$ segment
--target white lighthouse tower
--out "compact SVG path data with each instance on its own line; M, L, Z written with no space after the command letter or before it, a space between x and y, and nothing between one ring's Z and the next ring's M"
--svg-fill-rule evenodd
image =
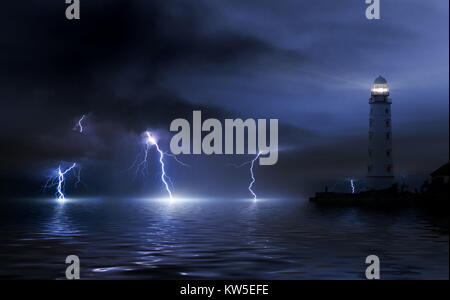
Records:
M379 190L391 187L394 182L392 152L392 140L391 117L391 106L392 102L389 96L389 87L387 82L383 77L379 76L373 83L371 91L371 97L369 101L370 107L369 143L369 158L367 180L367 190Z

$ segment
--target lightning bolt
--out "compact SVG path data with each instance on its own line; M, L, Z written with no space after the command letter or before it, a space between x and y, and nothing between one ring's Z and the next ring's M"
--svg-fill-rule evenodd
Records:
M59 202L65 202L66 198L64 192L65 187L66 177L69 173L69 172L73 172L76 179L75 186L76 188L81 182L81 167L76 163L72 163L68 168L64 170L60 163L53 175L49 176L45 185L43 188L44 191L49 188L56 187L56 197ZM87 116L82 114L82 116L72 130L77 130L81 133L83 133L83 127L82 122Z
M156 140L151 134L148 130L145 133L146 140L145 138L145 143L146 145L144 159L142 163L141 161L141 164L147 162L148 152L150 148L150 147L155 146L155 147L159 154L159 161L161 168L161 180L166 190L169 195L169 199L173 201L173 195L168 183L166 179L171 182L171 180L167 175L165 169L164 157L164 153L160 148Z
M184 167L190 167L190 165L185 163L178 159L176 155L165 152L164 154L167 156L171 157L172 158L179 164Z
M352 194L355 194L355 190L354 179L350 179L349 181L350 181L351 188L352 190Z
M146 168L148 161L148 156L151 146L155 145L150 141L148 136L152 137L153 141L154 139L149 131L147 131L143 134L145 135L144 142L145 146L143 151L137 155L136 159L133 163L126 171L135 169L135 178L139 175L139 171L143 177L148 176L148 169ZM179 164L184 167L190 167L190 165L185 163L178 159L176 155L165 152L163 152L163 156L167 156L172 158ZM170 184L173 186L171 179L166 175L166 179L169 180Z
M254 169L255 163L263 153L262 151L259 151L257 155L251 160L243 163L239 165L233 165L234 167L239 168L244 167L242 166L250 165L250 169L251 181L248 187L248 189L250 193L253 197L253 199L256 203L257 199L257 196L255 192L253 190L253 185L255 184L256 180L254 173Z
M46 184L45 183L44 190L52 187L56 187L56 193L57 201L61 202L65 202L66 198L64 192L66 180L66 176L72 171L76 179L75 188L81 181L81 169L77 163L73 163L66 169L64 171L60 163L54 175L49 177Z
M146 139L145 141L145 145L144 152L142 161L138 164L137 163L136 171L136 176L140 169L143 176L147 175L146 174L146 169L144 166L147 164L148 160L148 153L151 146L151 145ZM135 164L136 164L138 160L138 158L135 159L137 160L133 164L131 168L133 168Z
M349 185L350 183L351 193L354 194L356 193L356 189L355 182L357 180L350 178L340 178L342 179L338 179L330 190L330 192L334 192L336 188L338 185L339 183L339 186L342 186L341 183L344 184L344 190L348 181Z
M76 130L80 132L81 133L83 133L83 127L82 123L85 118L86 118L86 115L82 115L82 116L74 127L73 130Z
M251 181L249 186L248 189L253 196L254 201L256 202L257 200L257 196L253 190L252 188L256 180L254 174L254 165L255 163L259 158L262 153L260 150L257 155L251 162L250 170L252 181Z

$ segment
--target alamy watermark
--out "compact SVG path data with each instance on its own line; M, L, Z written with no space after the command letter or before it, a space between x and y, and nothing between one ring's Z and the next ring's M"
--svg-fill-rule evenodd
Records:
M366 269L365 275L368 280L379 280L380 278L380 260L378 256L374 255L371 255L366 258L366 264L370 264L369 265Z
M371 280L380 280L380 260L378 256L374 255L368 255L364 263L368 264L365 273L366 279ZM78 256L74 255L68 255L65 261L69 265L66 269L65 275L67 280L76 280L80 279L80 260Z
M70 255L66 257L65 263L70 265L66 268L66 270L65 275L68 280L80 279L80 260L78 256L74 255Z
M65 14L65 15L68 20L72 20L74 19L79 20L80 18L80 0L65 0L65 4L69 4L66 9Z
M172 138L170 144L171 151L174 155L185 154L191 154L198 155L203 154L210 155L253 154L262 153L259 158L259 165L273 165L277 163L278 159L278 119L270 119L268 129L266 119L261 119L255 120L250 118L245 120L239 119L224 119L224 127L221 121L211 118L202 122L201 111L193 111L192 128L188 120L179 118L171 122L170 127L170 132L177 132ZM202 138L203 132L207 134Z
M80 0L65 0L65 4L69 4L66 9L65 14L67 19L70 20L79 20L80 18ZM368 6L365 13L366 14L366 18L370 20L375 19L380 19L380 0L365 0L365 2Z
M370 5L366 8L366 18L370 20L377 19L375 20L379 20L381 18L380 14L380 0L365 0L365 3Z

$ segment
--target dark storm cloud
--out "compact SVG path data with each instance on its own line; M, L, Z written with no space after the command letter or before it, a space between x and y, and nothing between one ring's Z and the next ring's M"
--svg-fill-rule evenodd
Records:
M162 1L117 1L99 1L83 3L83 17L80 21L68 22L64 17L65 3L51 3L38 1L9 3L3 11L9 14L2 19L2 78L35 85L78 84L70 80L84 81L109 72L116 72L131 65L136 65L145 70L146 85L154 83L158 75L171 65L189 63L191 66L198 63L229 63L235 61L247 60L259 55L276 51L274 46L256 37L226 30L207 34L202 32L209 14L209 9L202 0L189 4L177 0L168 5Z
M379 72L386 72L397 87L394 103L397 107L398 149L405 149L404 144L421 150L400 161L402 169L426 172L427 167L448 156L448 147L441 143L448 138L448 127L441 129L448 119L448 88L448 68L442 66L442 59L448 61L448 34L436 32L442 18L439 4L404 1L383 3L383 21L369 23L364 17L365 4L352 1L274 1L270 0L184 1L178 0L166 1L122 0L82 1L81 20L69 21L64 18L65 1L11 1L2 5L0 16L0 106L2 114L0 133L2 140L0 176L5 179L30 177L37 179L60 160L83 162L87 178L102 191L122 179L114 177L117 169L126 168L139 149L140 133L147 128L167 132L171 120L181 117L189 120L194 109L202 110L205 118L280 118L280 163L273 168L261 170L268 181L275 173L277 178L270 186L298 186L297 181L302 180L305 185L351 174L364 175L368 85ZM223 180L241 182L234 170L224 169L220 175L203 177L185 170L177 170L186 190L209 180L209 191L220 190ZM428 140L429 132L413 130L425 115L435 119L434 139ZM87 134L81 135L71 130L78 117L89 112ZM224 158L216 162L206 159L193 161L199 169L221 168ZM435 161L416 167L417 155L437 157ZM410 85L423 88L419 91L404 91ZM422 95L432 100L425 106ZM417 108L411 113L403 113L410 107ZM169 136L163 136L166 148Z

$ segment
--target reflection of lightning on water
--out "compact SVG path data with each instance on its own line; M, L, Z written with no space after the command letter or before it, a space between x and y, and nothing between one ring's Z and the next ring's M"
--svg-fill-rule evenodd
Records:
M44 190L54 187L56 188L56 197L59 202L63 202L66 200L64 192L66 180L66 176L71 172L74 176L76 178L75 187L81 182L81 176L80 178L81 169L77 163L73 163L67 169L63 170L61 163L55 171L53 175L48 178L47 182L44 187Z

